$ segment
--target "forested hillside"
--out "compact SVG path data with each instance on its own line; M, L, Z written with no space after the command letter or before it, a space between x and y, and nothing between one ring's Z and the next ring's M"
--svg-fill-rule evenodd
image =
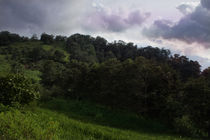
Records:
M202 139L209 137L210 131L210 67L202 71L199 63L178 54L172 55L170 50L150 46L146 47L137 46L133 43L127 43L123 41L119 41L109 42L105 39L101 37L92 37L88 35L75 34L68 37L64 36L55 36L43 33L39 39L35 34L30 38L4 31L0 33L0 103L5 107L0 107L1 117L2 113L6 113L10 107L19 108L26 106L32 102L40 103L41 102L48 102L56 98L62 98L84 102L90 102L110 108L112 110L124 110L145 118L158 121L172 129L174 133L185 136L189 136ZM4 131L0 130L0 138L4 136Z

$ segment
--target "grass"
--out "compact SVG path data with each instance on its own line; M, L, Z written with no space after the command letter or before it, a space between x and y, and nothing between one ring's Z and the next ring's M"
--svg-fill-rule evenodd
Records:
M55 99L48 102L42 103L40 107L35 106L25 108L21 111L12 109L8 111L3 111L0 115L0 139L32 139L43 140L47 139L58 140L187 140L191 138L183 138L173 135L168 131L166 127L156 122L150 120L146 120L131 113L125 112L118 110L114 111L108 108L98 105L93 104L88 102L57 99ZM0 111L2 110L0 107Z
M75 119L85 122L89 123L93 123L105 126L107 126L124 129L128 129L139 132L153 133L157 133L168 132L168 128L167 128L161 124L154 121L148 120L143 119L145 118L141 118L135 114L122 111L123 110L114 110L110 109L110 108L84 101L78 101L72 100L68 101L60 99L56 99L48 102L49 103L42 104L42 107L45 108L56 111L56 112L64 114L69 117Z

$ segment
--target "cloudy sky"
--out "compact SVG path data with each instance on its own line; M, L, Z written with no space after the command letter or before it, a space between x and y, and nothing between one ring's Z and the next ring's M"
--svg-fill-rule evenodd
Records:
M119 40L123 40L129 42L133 42L141 46L151 45L155 47L166 48L172 50L173 53L180 53L200 62L204 68L210 65L210 0L0 0L0 31L6 30L30 37L33 34L39 34L43 32L56 35L59 34L68 36L75 33L89 34L93 36L100 36L105 37L108 41Z

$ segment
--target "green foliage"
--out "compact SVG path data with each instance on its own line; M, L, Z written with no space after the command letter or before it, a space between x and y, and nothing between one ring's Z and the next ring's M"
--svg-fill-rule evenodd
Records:
M59 35L55 37L55 41L60 42L65 42L67 39L67 37Z
M95 51L94 46L90 45L80 46L76 43L73 42L73 43L68 46L70 46L69 48L71 55L71 59L75 59L83 62L87 62L92 63L97 62L96 54Z
M99 65L94 65L90 71L87 74L85 78L80 85L81 88L80 93L85 93L80 96L105 104L114 107L126 108L142 114L146 114L152 117L155 115L155 117L162 117L162 111L166 110L167 104L167 99L171 94L175 92L178 81L173 78L177 77L176 73L170 67L163 65L159 65L150 60L148 60L142 57L139 57L135 60L128 60L121 62L116 59L111 59Z
M202 76L204 76L206 80L207 79L209 82L210 80L210 67L207 68L202 71Z
M31 79L33 83L40 83L41 79L41 75L42 73L40 71L36 70L25 70L24 72L24 76L25 76L30 79Z
M62 45L61 45L57 43L53 45L43 45L42 48L46 51L47 51L49 55L48 58L49 60L49 58L55 61L63 63L63 62L67 62L65 63L69 62L70 56L71 55L62 48L64 46ZM42 59L43 61L43 58Z
M11 108L12 107L6 106L0 103L0 113L3 112L9 111Z
M0 113L0 139L5 139L20 140L29 139L38 140L53 139L57 139L58 137L59 132L58 131L58 126L59 126L58 122L51 119L51 118L47 120L42 120L37 116L40 114L36 114L28 111L29 112L23 112L23 113L17 110L13 109L12 110Z
M7 57L4 55L0 55L0 77L4 76L8 74L9 74L9 73L11 70L11 65L8 60L4 59Z
M6 45L10 45L8 44L21 41L24 41L24 38L21 38L19 35L10 33L7 31L3 31L1 32L0 33L0 46Z
M47 59L49 56L48 52L44 50L41 46L39 46L34 48L29 52L29 56L32 62L36 62L42 60L43 59Z
M47 60L49 61L45 61L42 67L42 80L43 78L42 82L46 85L48 86L52 86L52 85L57 83L58 85L61 81L60 80L62 79L64 70L65 70L65 66L63 64L56 62L55 62L51 60Z
M156 48L158 47L154 48L150 46L147 47L138 49L140 50L138 50L138 55L145 57L145 58L155 60L159 62L167 62L169 59L169 57L171 54L170 50L162 49Z
M5 77L1 77L0 80L0 102L6 105L10 105L15 102L17 102L21 104L27 104L31 101L35 99L38 99L39 95L39 94L36 90L36 89L30 80L23 76L18 74L13 74L15 75L10 75Z
M189 116L185 115L180 118L176 118L175 120L175 124L174 122L175 127L177 130L177 132L182 133L186 135L186 134L196 136L199 132L197 131L199 131L195 126Z
M49 35L45 33L44 32L41 36L41 39L40 40L45 44L49 44L53 43L54 40L54 36L53 35Z
M196 128L200 131L197 132L198 135L207 135L209 134L205 134L210 132L210 119L209 115L210 111L210 87L208 81L203 78L199 78L197 79L193 79L188 81L184 86L184 94L182 98L183 99L182 103L186 110L184 112L188 114L190 118L190 120L194 123Z
M169 64L178 72L179 72L181 80L186 81L190 78L198 78L200 74L201 70L200 72L200 67L201 67L199 63L196 61L188 60L190 59L185 56L181 56L177 54L176 53L173 57L172 56Z

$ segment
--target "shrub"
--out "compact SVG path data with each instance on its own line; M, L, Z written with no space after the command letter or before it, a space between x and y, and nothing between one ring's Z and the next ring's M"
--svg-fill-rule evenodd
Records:
M175 119L175 123L174 125L176 129L179 133L182 133L186 135L193 136L200 136L200 132L201 133L199 129L195 127L195 125L192 121L188 115L183 115L182 117L178 118Z
M14 103L15 102L22 104L27 104L32 101L39 98L39 93L34 85L33 85L31 80L26 78L25 76L18 74L14 74L4 77L0 78L0 103L4 104L5 105L10 105Z

